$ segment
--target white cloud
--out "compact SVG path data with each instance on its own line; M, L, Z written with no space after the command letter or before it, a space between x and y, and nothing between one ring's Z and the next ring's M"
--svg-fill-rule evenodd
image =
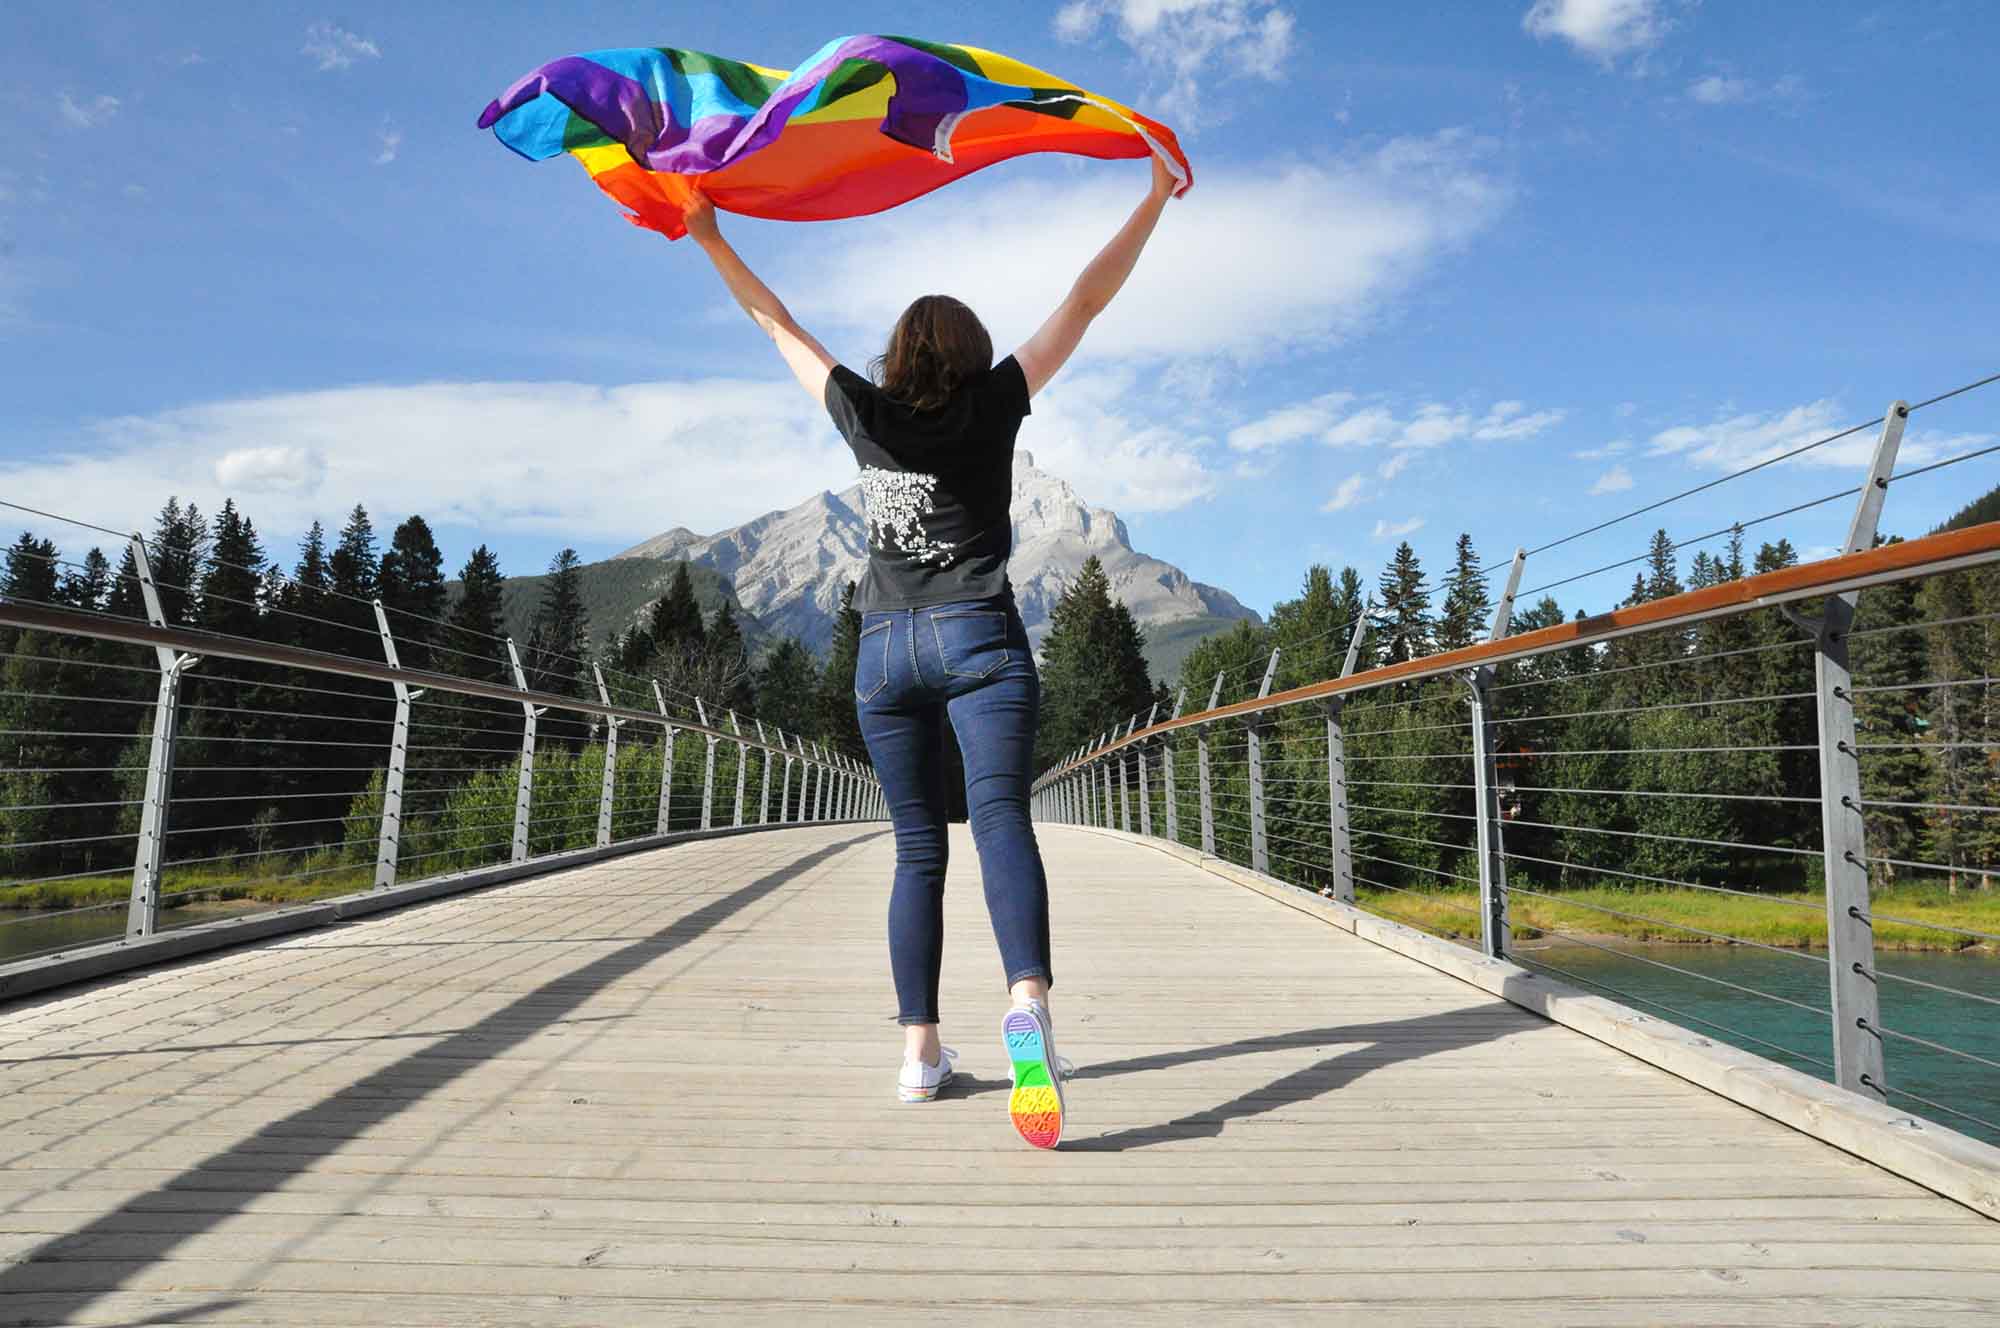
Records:
M361 386L238 399L100 421L30 461L0 462L0 486L12 502L74 514L116 528L145 522L167 492L212 510L233 495L274 538L297 535L315 518L332 520L357 501L385 513L421 512L434 523L501 533L541 534L581 543L632 543L675 525L712 532L854 482L855 464L818 407L789 380L698 379L604 387L572 383L460 382ZM1200 455L1208 441L1135 413L1127 403L1148 400L1133 369L1066 377L1037 398L1020 443L1088 500L1128 514L1181 508L1213 494L1219 481ZM1184 402L1158 402L1160 419L1185 419Z
M1507 207L1510 189L1484 166L1488 145L1455 131L1420 139L1401 139L1341 161L1250 169L1224 166L1203 173L1191 193L1170 207L1124 291L1092 328L1078 353L1085 358L1226 356L1245 362L1349 338L1380 319L1385 304L1490 224ZM1000 347L1020 345L1064 298L1075 277L1128 216L1140 193L1138 175L1097 170L1054 178L1022 179L982 188L977 180L829 234L834 246L779 287L803 293L792 302L802 317L882 333L915 294L947 289L978 309Z
M1058 11L1052 23L1057 38L1073 43L1093 37L1108 21L1148 69L1168 81L1153 99L1179 126L1190 127L1206 119L1202 93L1218 81L1218 70L1278 80L1291 50L1296 23L1292 11L1273 0L1071 0Z
M311 495L319 490L325 479L327 466L324 454L316 449L298 446L246 448L227 452L215 461L213 471L216 484L226 492L237 495L273 492Z
M1378 469L1378 476L1385 481L1396 478L1406 469L1413 459L1415 454L1407 450L1394 452Z
M1571 454L1575 459L1586 460L1606 459L1627 453L1633 444L1628 440L1616 440L1597 447L1575 451Z
M1400 539L1416 532L1426 524L1426 519L1419 517L1412 517L1403 521L1392 523L1385 520L1377 520L1372 532L1372 537L1379 540Z
M1364 477L1357 474L1349 477L1340 484L1333 496L1322 505L1320 511L1327 513L1339 512L1355 506L1364 496L1365 482Z
M376 165L386 165L395 161L404 137L401 130L391 125L385 125L378 133L380 148L374 159Z
M1256 451L1298 441L1325 433L1339 417L1340 408L1354 399L1351 393L1335 392L1276 410L1250 424L1233 429L1228 436L1228 445L1236 451Z
M1709 75L1691 84L1688 89L1689 98L1705 105L1723 105L1747 101L1754 95L1755 89L1748 80L1717 75Z
M1839 401L1828 398L1769 413L1720 414L1709 424L1675 426L1656 433L1647 448L1650 455L1678 455L1701 467L1729 471L1760 462L1847 430L1857 421ZM1872 426L1803 454L1798 461L1811 466L1858 470L1870 464L1880 429ZM1968 433L1951 435L1915 430L1906 433L1898 453L1900 465L1921 464L1990 440L1991 435Z
M59 94L57 108L63 121L74 128L93 129L108 123L117 113L122 103L114 96L101 94L85 103L77 102L68 91Z
M359 58L379 58L382 52L373 41L346 30L331 22L323 20L312 24L306 29L306 42L301 48L301 53L317 61L320 72L349 68Z
M1371 404L1351 411L1346 408L1356 399L1351 392L1335 392L1277 409L1230 432L1227 443L1235 451L1257 451L1309 439L1331 446L1369 446L1386 444L1394 448L1425 450L1467 437L1479 441L1511 441L1534 436L1561 422L1566 413L1559 409L1531 411L1519 401L1499 401L1481 415L1435 403L1420 403L1407 418L1399 419L1387 405Z
M1594 496L1626 491L1634 487L1634 480L1628 468L1621 464L1613 467L1598 478L1588 492Z
M1756 102L1794 100L1804 95L1805 87L1803 80L1795 75L1785 76L1767 85L1746 78L1723 74L1711 74L1695 81L1688 86L1687 94L1690 99L1703 105L1716 106Z
M1088 500L1126 513L1177 510L1214 494L1218 477L1201 458L1203 439L1186 434L1170 421L1187 416L1174 408L1180 399L1146 392L1134 370L1121 369L1062 376L1035 400L1033 414L1021 426L1020 445L1033 451L1040 466L1069 480ZM1141 403L1162 417L1156 420L1141 412Z
M260 527L275 535L296 534L316 517L331 519L357 501L387 512L421 512L434 522L502 533L539 533L582 542L633 542L676 524L713 531L852 482L855 466L819 408L790 382L711 379L604 387L571 383L457 382L352 387L230 400L102 421L30 461L0 462L0 485L12 501L90 518L117 529L147 519L165 493L176 493L211 510L226 496L242 497Z
M1658 44L1671 24L1662 14L1658 0L1537 0L1523 16L1522 27L1538 39L1559 38L1584 54L1610 65L1619 56L1645 51Z

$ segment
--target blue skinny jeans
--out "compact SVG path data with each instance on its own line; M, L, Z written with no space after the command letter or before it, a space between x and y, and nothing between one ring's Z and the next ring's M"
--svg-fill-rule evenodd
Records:
M896 839L897 858L888 921L891 962L901 1025L936 1023L943 937L943 895L948 853L943 725L949 719L963 756L968 813L982 872L984 893L1008 986L1031 976L1052 981L1047 882L1028 811L1040 686L1028 639L1010 595L991 599L863 614L855 687L859 725L888 806Z

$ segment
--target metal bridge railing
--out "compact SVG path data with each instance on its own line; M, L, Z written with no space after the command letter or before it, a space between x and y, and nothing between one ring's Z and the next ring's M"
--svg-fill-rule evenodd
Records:
M0 879L11 897L103 895L65 908L0 909L0 964L31 963L98 942L142 940L213 916L189 906L246 893L290 895L266 906L390 890L414 882L528 865L583 849L646 844L676 833L885 817L879 786L866 764L748 717L710 712L703 698L671 696L659 681L574 662L590 691L576 696L533 688L512 640L501 640L511 683L404 666L388 611L370 604L379 661L173 624L164 605L147 540L132 535L128 547L144 618L17 596L0 596ZM427 643L425 658L456 652Z
M1990 947L2000 936L1953 918L1952 897L1993 888L2000 830L2000 620L1992 570L2000 560L2000 522L1878 546L1875 529L1903 425L1901 404L1890 411L1841 554L1515 635L1509 631L1527 554L1515 554L1489 640L1461 650L1356 671L1366 620L1353 622L1343 670L1308 685L1273 692L1279 656L1273 651L1254 695L1224 705L1220 674L1201 709L1130 717L1035 783L1036 817L1162 838L1598 990L1870 1097L2000 1143L2000 979L1947 972L1891 945Z

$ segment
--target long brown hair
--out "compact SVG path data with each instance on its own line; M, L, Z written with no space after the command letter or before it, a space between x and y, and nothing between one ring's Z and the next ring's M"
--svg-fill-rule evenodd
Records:
M937 410L946 404L956 389L991 367L993 351L990 335L970 308L953 297L933 294L919 297L898 318L883 354L871 364L880 387L891 398L917 410Z

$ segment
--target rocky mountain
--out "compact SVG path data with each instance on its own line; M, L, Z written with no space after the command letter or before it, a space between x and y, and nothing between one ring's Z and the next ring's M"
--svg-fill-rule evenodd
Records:
M1017 450L1013 474L1012 510L1015 547L1009 570L1024 622L1037 645L1046 633L1050 611L1087 556L1099 557L1113 589L1149 633L1148 656L1156 677L1177 676L1180 659L1202 637L1255 614L1224 590L1192 580L1177 567L1134 550L1125 526L1114 512L1084 504L1065 481L1036 467L1031 453ZM706 536L674 528L625 551L618 558L686 560L719 573L733 584L738 599L770 632L798 636L817 651L827 647L844 584L859 577L867 558L867 539L859 484L837 494L822 493L790 509L766 514L733 529Z

